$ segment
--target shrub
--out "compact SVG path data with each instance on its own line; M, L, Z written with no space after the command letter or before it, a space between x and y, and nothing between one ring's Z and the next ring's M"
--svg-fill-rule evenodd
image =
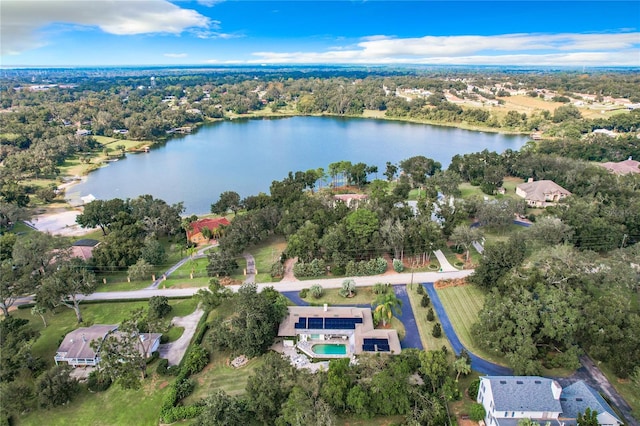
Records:
M305 288L302 288L299 293L299 297L304 299L305 298L308 296L309 289Z
M326 275L327 270L325 261L321 259L313 259L311 262L307 263L299 261L294 264L293 270L295 277L318 277Z
M164 376L168 375L168 359L162 358L158 363L157 367L156 368L156 373L162 376Z
M186 359L184 363L183 368L189 374L195 374L201 371L209 362L209 355L206 349L199 345L194 345L189 351Z
M432 332L432 336L436 338L440 338L442 336L442 332L441 325L438 323L436 323L433 328Z
M424 294L421 300L421 306L424 308L428 307L430 303L430 299L428 295L426 294Z
M472 381L467 390L469 398L475 401L477 398L479 390L480 382L480 380L481 379L477 378L473 381Z
M398 259L394 259L393 262L393 270L399 273L404 271L404 265L402 261Z
M478 403L475 403L471 405L469 413L469 418L473 421L479 422L479 421L484 419L486 415L486 412L482 404Z
M375 283L373 286L372 290L374 294L383 294L387 293L388 289L390 288L390 284L388 283Z
M309 291L312 297L316 298L314 299L319 299L324 293L324 291L323 287L319 284L315 284L310 287Z
M284 276L285 268L284 270L284 265L282 262L278 261L272 264L270 274L272 278L279 278Z
M94 370L88 375L87 385L88 389L93 392L100 392L105 391L109 388L112 383L111 378L106 375L100 374L99 370Z
M339 294L343 297L351 297L355 295L356 289L356 285L354 280L350 279L345 279L342 284L342 288L340 289Z
M425 293L425 290L422 284L419 284L416 289L417 293L421 295Z
M428 312L426 317L429 322L434 321L435 317L434 312L432 308L429 308Z

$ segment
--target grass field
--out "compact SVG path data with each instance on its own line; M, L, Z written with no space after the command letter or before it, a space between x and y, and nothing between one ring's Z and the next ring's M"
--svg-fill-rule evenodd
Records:
M617 378L609 366L606 364L595 362L603 373L604 373L608 380L614 387L618 393L622 396L632 409L632 414L636 419L640 419L640 394L633 386L629 379L624 380Z
M79 395L69 404L48 410L37 410L17 419L16 425L53 426L84 425L106 426L113 425L126 425L157 426L163 399L168 389L169 380L161 377L157 377L154 373L149 376L140 390L124 390L117 386L111 386L107 391L98 393L91 393L83 386ZM154 371L156 361L149 366L148 372Z
M422 284L414 284L412 288L407 287L407 291L411 305L418 328L423 346L425 350L438 350L445 346L452 353L452 348L448 340L444 334L439 339L432 336L433 325L440 320L434 310L435 320L431 322L426 319L426 315L429 307L423 308L420 304L422 296L416 292L417 286Z
M472 336L471 329L472 325L477 321L478 313L482 309L485 297L483 291L472 285L450 287L437 290L439 297L458 336L465 347L478 356L499 364L505 364L504 359L484 350L476 345Z
M320 305L327 304L331 306L334 305L344 305L367 304L371 304L377 296L373 292L371 287L357 287L355 296L351 298L346 298L339 295L339 289L324 289L324 293L323 296L317 299L313 298L310 294L303 300L315 305ZM315 283L309 282L308 288L310 287Z

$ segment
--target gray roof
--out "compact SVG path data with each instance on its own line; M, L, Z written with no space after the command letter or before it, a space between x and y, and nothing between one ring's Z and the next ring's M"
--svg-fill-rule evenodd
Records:
M569 191L565 189L551 180L539 180L520 184L516 187L527 193L525 199L536 201L546 201L547 197L547 194L558 193L562 194L566 196L571 195Z
M92 359L96 356L95 351L90 347L90 342L94 340L98 340L102 342L107 334L117 329L118 325L96 325L89 327L81 327L67 334L57 350L57 354L62 355L68 359Z
M601 395L583 381L578 381L564 388L562 392L560 401L562 408L562 417L569 419L576 419L579 413L583 413L588 408L599 413L607 412L619 420L617 415Z
M559 384L551 379L535 376L489 376L481 378L489 381L493 396L495 411L554 412L560 413L562 410L559 399L561 389ZM557 396L554 395L554 389L556 390Z

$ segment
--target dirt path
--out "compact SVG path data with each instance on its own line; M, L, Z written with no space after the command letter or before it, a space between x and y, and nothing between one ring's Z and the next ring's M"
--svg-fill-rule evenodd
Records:
M293 272L293 266L297 261L297 256L296 258L288 259L286 260L284 265L285 269L284 274L282 281L299 281L295 276Z

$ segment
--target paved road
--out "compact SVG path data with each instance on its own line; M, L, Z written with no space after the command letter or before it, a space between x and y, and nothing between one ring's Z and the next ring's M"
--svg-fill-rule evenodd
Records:
M477 356L464 347L458 337L441 302L432 282L423 284L429 296L440 321L443 330L456 354L459 355L463 348L468 352L471 358L471 365L473 369L481 373L491 375L512 375L513 371L506 367L485 360Z
M460 271L449 263L446 257L441 250L436 250L434 252L441 266L441 271L445 272L449 272Z
M180 338L173 342L160 345L158 349L161 358L166 358L171 366L180 364L196 330L198 323L204 312L199 306L194 312L189 315L182 317L174 317L171 324L174 326L184 327L184 332Z
M179 261L165 272L162 276L154 281L147 289L157 289L159 285L164 279L170 275L190 260L204 257L207 250L218 245L217 243L214 245L207 245L202 247L192 256L188 256L184 258Z

